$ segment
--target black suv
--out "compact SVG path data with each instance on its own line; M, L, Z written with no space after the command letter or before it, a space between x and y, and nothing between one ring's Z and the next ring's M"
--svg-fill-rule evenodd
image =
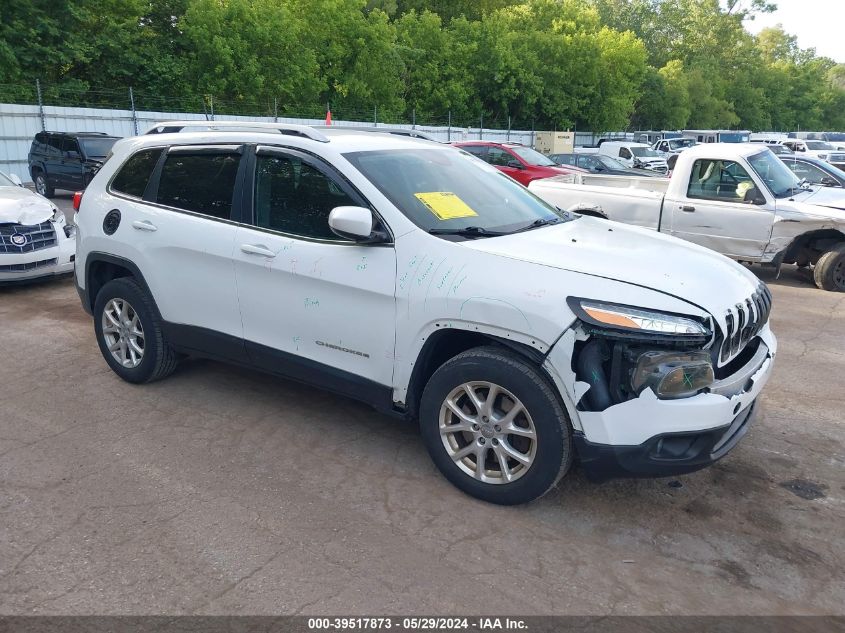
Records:
M28 157L30 173L38 193L49 198L53 196L56 188L75 191L85 188L104 162L113 144L120 138L97 132L76 132L72 133L54 132L42 132L35 135Z

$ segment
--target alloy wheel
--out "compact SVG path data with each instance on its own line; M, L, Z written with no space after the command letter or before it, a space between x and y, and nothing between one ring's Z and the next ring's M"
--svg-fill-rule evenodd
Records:
M128 301L120 298L114 298L109 301L103 310L101 322L103 335L107 348L114 359L124 367L129 368L135 368L143 361L145 342L143 328L137 313Z
M534 462L537 448L537 436L534 423L529 412L519 399L503 387L491 382L467 382L453 389L442 403L439 418L439 430L442 442L449 456L462 471L479 481L492 484L506 484L517 480L526 474Z

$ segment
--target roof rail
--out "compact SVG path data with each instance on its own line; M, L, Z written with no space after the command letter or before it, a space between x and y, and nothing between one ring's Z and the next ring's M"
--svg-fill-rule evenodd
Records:
M249 131L273 132L285 135L298 136L325 143L329 142L329 138L320 132L309 126L303 125L266 122L234 121L215 121L196 120L192 121L169 121L157 123L147 130L144 134L174 133L196 131L238 131L242 132Z
M335 125L316 125L311 128L317 130L345 131L354 132L366 132L388 134L438 142L436 138L426 133L413 128L401 128L386 126L343 125L337 124Z

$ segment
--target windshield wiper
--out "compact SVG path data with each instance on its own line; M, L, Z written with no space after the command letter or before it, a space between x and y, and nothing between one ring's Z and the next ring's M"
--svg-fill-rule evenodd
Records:
M445 228L434 228L427 231L431 234L436 235L456 235L466 237L493 237L507 235L507 232L495 231L491 231L479 226L468 226L470 227L455 228L451 229Z
M551 218L539 219L534 221L527 225L517 229L512 232L521 232L545 226L552 225L562 222L562 218L555 217Z

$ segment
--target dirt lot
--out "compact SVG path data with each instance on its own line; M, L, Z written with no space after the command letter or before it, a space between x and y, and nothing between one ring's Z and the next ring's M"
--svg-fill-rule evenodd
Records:
M594 486L575 470L553 493L526 507L502 508L471 500L449 485L432 467L414 427L380 416L361 404L260 374L206 361L188 361L168 380L143 387L123 383L108 369L95 345L91 320L82 310L70 279L0 290L0 584L0 614L290 613L389 614L395 613L632 614L799 614L844 612L845 453L842 415L845 399L845 295L820 292L789 270L777 281L764 271L775 297L773 323L781 345L775 373L763 395L757 421L738 448L713 468L673 480L618 481Z

